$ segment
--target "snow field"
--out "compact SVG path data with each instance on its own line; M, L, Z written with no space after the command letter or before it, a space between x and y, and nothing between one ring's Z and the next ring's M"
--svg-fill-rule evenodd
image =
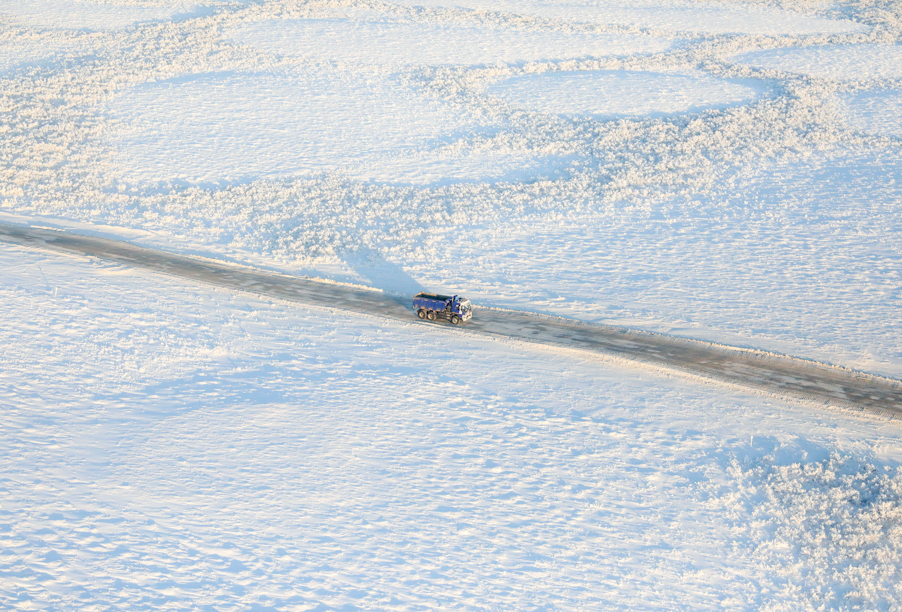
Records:
M742 54L733 58L736 62L760 68L796 73L830 79L845 80L896 79L902 77L902 45L894 44L862 44L858 45L845 45L773 49Z
M587 115L600 118L631 116L655 116L683 112L697 112L707 109L747 103L757 95L754 88L713 78L705 74L677 75L623 71L604 72L547 73L535 76L529 75L514 77L489 87L488 93L499 96L513 105L548 114Z
M115 138L123 180L133 183L157 183L176 180L188 183L241 182L262 178L340 171L343 175L392 183L435 184L464 179L515 178L514 172L531 176L555 170L557 152L519 146L483 151L459 144L504 127L505 121L480 109L428 97L394 77L321 69L301 69L289 74L212 74L148 84L119 94L110 104L110 117L121 126ZM613 72L565 74L517 77L490 87L488 91L514 105L549 113L610 116L653 115L720 107L749 100L756 94L753 88L696 75Z
M4 45L0 45L0 216L131 237L146 244L402 291L453 290L483 302L766 348L902 377L898 316L902 296L895 65L898 8L889 3L796 6L797 11L741 4L454 4L466 10L252 3L183 15L174 3L0 3ZM88 263L0 245L0 437L0 608L435 608L706 609L900 609L899 434L885 423L744 394L595 359L282 305L140 275L102 262ZM74 40L84 61L50 63ZM748 80L751 64L774 70L766 80Z
M586 607L782 609L810 606L864 606L899 601L899 431L872 420L758 398L612 365L570 353L555 354L399 324L302 309L136 274L122 267L0 246L4 275L0 305L9 316L0 331L2 504L1 601L20 607L236 608L353 607L395 609L433 607Z
M408 167L413 166L412 153L480 127L478 118L440 100L425 98L391 78L348 71L301 70L288 74L212 74L150 84L125 92L111 104L111 114L124 128L116 140L127 182L157 182L179 180L194 183L247 180L273 176L345 170L348 174L368 176L381 170L380 164L391 164L391 156L402 155ZM409 168L411 174L427 173L429 168Z
M855 128L870 133L886 136L902 136L902 93L898 90L884 90L882 91L868 91L844 96L843 100L849 124Z
M302 57L308 60L351 62L360 65L375 64L392 65L415 64L439 65L452 64L467 64L471 65L569 59L613 55L626 55L661 52L671 46L671 40L638 36L507 30L484 27L465 27L439 23L398 23L343 20L277 20L252 23L229 32L229 36L237 41L271 53Z
M73 52L79 49L77 45L63 41L40 39L33 39L25 41L4 41L0 48L0 77L6 77L18 69L37 64L45 64L64 54Z
M127 126L115 139L127 180L140 182L174 180L199 183L336 171L361 179L397 183L432 184L462 180L511 180L556 172L561 163L552 155L520 148L485 150L447 146L471 133L497 128L481 109L448 104L431 98L393 77L359 70L331 70L320 67L284 78L261 75L204 75L195 80L153 84L120 95L111 105L112 117ZM233 39L274 53L302 56L306 59L375 64L416 63L489 63L663 51L671 42L648 37L505 31L405 23L373 23L342 20L281 20L258 23L230 32Z
M604 25L616 25L672 32L700 32L714 34L759 34L763 35L841 33L865 31L866 27L850 21L819 18L776 8L759 6L744 6L740 4L712 3L703 5L687 2L595 2L591 1L577 2L535 1L517 2L490 0L392 0L393 3L411 6L424 6L467 9L516 14L569 22L580 22Z
M198 4L168 3L158 6L142 6L115 4L82 0L29 0L25 2L18 0L0 0L0 15L14 24L39 27L43 28L101 30L118 29L142 22L167 20L197 11Z

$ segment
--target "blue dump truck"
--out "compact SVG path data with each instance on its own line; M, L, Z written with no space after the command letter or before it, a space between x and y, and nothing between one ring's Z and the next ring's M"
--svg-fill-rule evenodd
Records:
M457 325L462 321L466 321L472 318L472 305L468 299L456 295L450 296L422 292L413 297L413 306L419 318L431 321L438 319L448 319L452 324Z

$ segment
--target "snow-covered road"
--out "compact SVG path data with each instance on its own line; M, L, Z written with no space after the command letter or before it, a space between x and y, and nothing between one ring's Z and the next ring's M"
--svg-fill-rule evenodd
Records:
M777 394L834 406L857 408L895 418L902 416L902 382L808 360L754 350L741 349L694 340L618 327L587 324L571 320L510 310L480 308L477 316L462 329L434 323L422 323L412 318L407 298L369 289L293 277L148 249L123 242L53 230L0 224L0 240L22 245L82 256L92 256L155 272L288 301L376 316L413 321L420 325L434 325L437 330L494 336L512 340L590 351Z

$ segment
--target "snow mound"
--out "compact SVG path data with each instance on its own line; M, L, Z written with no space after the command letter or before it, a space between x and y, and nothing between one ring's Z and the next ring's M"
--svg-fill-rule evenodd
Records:
M897 78L902 77L902 45L882 44L824 46L805 48L794 47L747 53L735 56L734 60L738 63L760 68L776 70L838 80Z
M0 16L5 17L15 24L58 29L73 29L106 30L123 28L140 22L167 20L177 15L192 12L198 7L193 4L176 4L150 7L113 5L105 3L74 0L30 0L26 3L19 0L0 0Z
M825 19L773 8L764 7L709 4L704 6L686 2L662 3L642 2L635 3L617 2L518 2L490 0L393 0L398 4L413 6L456 7L503 12L574 22L582 22L606 25L624 25L673 32L700 32L716 34L742 33L751 34L797 34L838 33L862 31L868 28L854 22Z
M847 112L848 123L856 129L881 135L902 136L902 91L896 90L865 92L845 97L845 104Z
M356 177L381 180L431 181L450 174L458 177L485 176L524 166L524 158L500 156L493 161L484 156L458 162L436 150L456 137L479 128L479 121L460 107L424 97L387 77L341 72L303 70L294 75L208 74L139 86L117 97L109 111L121 126L114 140L121 153L120 162L128 179L143 182L181 181L201 183L225 180L241 182L255 178L340 171Z
M601 72L551 73L515 77L490 87L488 93L502 97L513 105L549 114L589 115L599 117L658 115L723 107L747 102L755 97L756 91L750 87L701 74L693 75L679 75L643 72L614 71Z
M670 47L670 41L643 36L514 31L438 24L373 22L342 20L272 20L252 24L232 31L230 35L234 40L276 54L305 57L309 59L376 64L472 64L510 63L521 61L559 59L660 52Z

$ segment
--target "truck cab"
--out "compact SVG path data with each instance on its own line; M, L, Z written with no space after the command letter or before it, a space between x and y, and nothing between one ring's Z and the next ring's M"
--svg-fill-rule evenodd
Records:
M472 319L472 304L467 298L456 295L451 296L422 292L413 297L413 307L420 319L432 321L439 319L447 319L454 325Z

